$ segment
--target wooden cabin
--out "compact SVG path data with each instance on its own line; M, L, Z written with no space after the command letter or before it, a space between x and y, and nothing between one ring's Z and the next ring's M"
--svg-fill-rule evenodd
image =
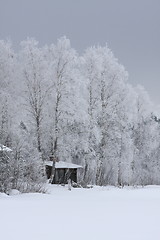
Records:
M78 169L82 169L82 166L67 162L61 161L55 161L54 166L55 170L53 182L51 183L56 184L67 184L69 179L74 182L77 183L77 173ZM52 172L53 163L54 159L52 158L50 158L50 160L45 162L47 178L50 179Z

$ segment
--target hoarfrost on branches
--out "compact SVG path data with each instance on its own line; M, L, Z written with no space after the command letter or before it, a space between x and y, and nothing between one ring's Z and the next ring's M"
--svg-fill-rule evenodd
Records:
M110 184L119 186L141 184L160 184L160 164L159 160L160 138L160 121L153 109L153 105L144 88L140 86L134 87L129 84L128 75L125 69L117 60L107 45L88 48L81 57L72 47L68 38L62 37L55 43L48 46L40 47L35 39L28 39L21 43L21 49L18 53L14 53L11 43L6 41L0 41L0 143L12 149L12 153L6 154L1 151L0 162L1 171L0 175L1 191L7 191L11 188L22 188L22 183L25 183L26 192L28 182L31 186L35 183L40 184L45 181L44 163L51 154L60 160L82 165L84 169L80 179L84 184L90 184L105 185Z

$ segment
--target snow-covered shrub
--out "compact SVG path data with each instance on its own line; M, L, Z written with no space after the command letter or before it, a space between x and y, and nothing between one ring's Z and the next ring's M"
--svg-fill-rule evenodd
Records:
M13 178L11 177L13 177L11 173L12 172L11 167L10 160L6 153L2 152L0 152L0 192L4 192L6 193L6 192L11 189L11 185L12 185L11 183Z

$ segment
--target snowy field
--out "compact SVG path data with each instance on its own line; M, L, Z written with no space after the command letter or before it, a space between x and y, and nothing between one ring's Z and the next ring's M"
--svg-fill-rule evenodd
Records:
M66 187L58 186L50 186L50 194L23 194L11 196L0 194L0 240L74 240L156 240L160 240L160 187L155 186L135 189L131 188L118 189L111 187L95 187L92 189L72 189L72 191L68 191Z

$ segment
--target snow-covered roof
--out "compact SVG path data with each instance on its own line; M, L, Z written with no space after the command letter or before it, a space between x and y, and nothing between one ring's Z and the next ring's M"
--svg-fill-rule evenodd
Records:
M56 169L60 168L73 169L78 168L82 168L82 166L67 162L61 161L55 163L55 168L58 168ZM54 165L53 164L53 162L51 161L45 161L45 165L50 166Z
M12 152L10 151L13 151L9 148L1 144L0 145L0 151Z

